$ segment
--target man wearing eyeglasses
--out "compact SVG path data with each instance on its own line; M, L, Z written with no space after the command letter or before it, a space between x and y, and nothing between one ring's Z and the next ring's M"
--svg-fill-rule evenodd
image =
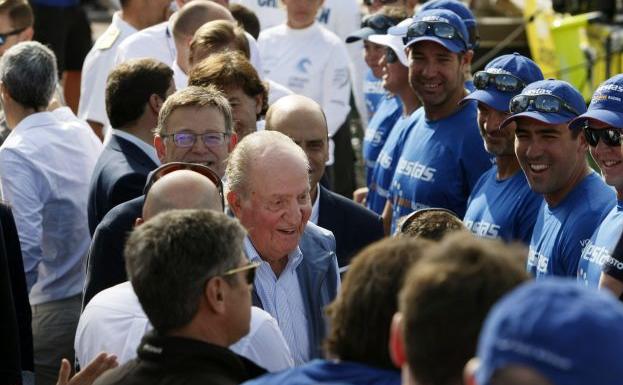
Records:
M214 87L201 87L191 86L178 91L166 99L160 111L154 143L158 157L163 164L171 162L185 162L201 164L211 168L220 178L224 174L227 158L237 141L233 128L231 108L225 96ZM126 277L123 255L123 241L141 212L144 200L144 195L117 206L106 214L96 229L88 256L87 273L83 301L83 307L99 291L125 281Z
M606 272L603 276L602 285L609 288L610 283L614 292L620 295L623 283L616 278L622 279L623 266L611 257L618 240L621 236L623 221L623 156L621 152L621 130L623 126L623 75L616 75L603 83L598 87L593 96L587 112L572 121L569 126L572 130L583 130L593 158L601 170L605 182L616 189L617 197L617 203L599 226L583 249L578 268L578 280L591 287L597 287L600 283L602 268ZM616 291L617 283L620 288Z
M587 141L579 128L568 128L568 123L587 110L582 95L568 83L560 80L543 80L532 83L524 88L521 93L511 99L510 108L512 115L502 123L501 129L505 129L508 124L515 122L515 152L532 190L543 196L544 201L539 210L530 243L527 270L538 279L553 276L576 277L582 249L587 245L593 233L616 202L614 193L588 165L586 159Z
M232 352L228 347L238 341L249 332L251 312L251 291L256 265L250 263L244 254L243 243L245 232L238 222L221 213L208 210L175 210L160 214L134 230L128 240L125 250L128 272L133 289L155 332L146 335L137 350L138 358L104 374L97 382L101 385L124 384L172 384L176 383L199 384L237 384L266 372L251 361Z
M409 59L409 83L422 102L425 117L419 118L405 140L389 190L389 197L383 215L387 224L391 224L391 233L395 231L400 218L418 209L429 207L441 207L454 211L460 218L464 215L468 196L480 176L491 167L493 161L485 151L478 131L475 103L457 105L467 94L465 87L465 70L471 63L473 52L469 47L467 29L462 19L452 11L440 8L419 12L408 27L404 38Z
M514 151L515 131L515 123L511 123L501 130L500 125L510 114L509 104L512 97L518 95L527 84L543 79L542 70L531 60L516 53L498 57L486 65L484 71L477 72L474 77L475 91L463 99L462 103L474 100L478 102L478 125L487 151L496 157L496 164L481 176L469 197L464 220L465 224L475 235L486 238L500 238L506 241L520 241L529 245L537 213L543 198L531 190L521 169Z

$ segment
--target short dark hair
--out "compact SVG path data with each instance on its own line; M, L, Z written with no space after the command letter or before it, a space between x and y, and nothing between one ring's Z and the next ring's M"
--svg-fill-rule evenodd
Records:
M257 40L261 29L259 20L256 14L251 10L243 5L234 3L235 4L230 4L229 9L232 15L236 20L244 29L244 30L252 36Z
M224 214L209 210L172 210L160 214L134 229L126 243L125 250L126 267L130 281L145 313L157 332L164 334L188 324L197 312L200 298L202 294L207 280L236 266L244 256L243 243L245 232L237 220L230 218Z
M528 279L523 260L525 250L505 245L499 241L477 239L467 231L450 235L437 245L428 250L427 255L414 264L408 274L400 294L400 309L403 319L405 349L411 374L420 384L443 385L460 382L463 369L468 360L475 356L479 332L486 316L493 304L506 293Z
M456 231L467 230L460 219L454 214L448 210L437 208L430 208L416 211L406 216L400 220L399 230L401 235L411 237L428 239L438 241L448 234Z
M250 56L249 44L243 29L232 22L227 20L213 20L202 25L195 33L190 43L189 57L189 61L193 66L211 54L228 49L230 46L244 54L247 60Z
M248 97L262 96L262 109L258 115L264 115L268 108L268 91L266 87L255 69L243 54L237 51L227 51L211 55L202 61L190 71L188 85L203 86L212 85L223 91L231 87L240 87Z
M166 65L153 59L143 58L128 61L117 66L108 76L105 94L107 115L113 128L123 128L139 119L143 113L150 98L154 93L162 99L166 99L166 91L170 87L173 77L173 71Z
M0 13L7 13L11 24L12 28L17 29L32 27L34 23L34 17L32 9L27 0L0 0Z
M388 238L368 246L353 259L342 285L339 295L326 309L330 319L331 330L325 342L325 347L328 355L343 360L353 361L391 370L395 368L388 353L389 333L392 319L398 308L397 297L408 268L422 256L425 248L431 245L430 241L407 238Z

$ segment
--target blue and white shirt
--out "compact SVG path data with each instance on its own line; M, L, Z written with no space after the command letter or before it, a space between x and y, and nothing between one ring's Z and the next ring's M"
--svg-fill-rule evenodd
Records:
M494 239L498 238L507 241L522 241L525 245L529 244L537 215L543 199L541 195L535 193L530 189L524 173L520 170L510 177L503 180L497 180L497 165L494 165L491 169L485 172L477 182L468 200L464 223L474 234L480 237Z
M583 248L588 244L593 233L614 205L616 198L615 193L596 173L590 172L556 207L551 207L544 201L539 211L531 239L527 264L527 270L538 279L548 276L559 276L576 277L578 269L578 265Z
M383 100L387 94L387 92L383 87L382 83L382 79L375 77L371 69L368 68L365 74L363 82L363 90L364 98L366 106L367 116L371 119L373 118L380 104Z

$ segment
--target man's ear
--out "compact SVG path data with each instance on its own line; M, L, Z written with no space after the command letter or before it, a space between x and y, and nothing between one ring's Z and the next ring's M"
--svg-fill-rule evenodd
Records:
M233 191L229 191L226 196L227 203L230 209L234 214L235 217L239 219L241 214L242 208L242 201L241 197L239 193Z
M394 314L390 328L389 350L392 361L396 367L401 368L406 365L407 361L405 351L403 329L403 315L399 312Z
M143 218L141 217L137 217L135 220L134 227L137 227L143 224L144 222Z
M157 134L155 135L154 136L154 146L156 150L157 155L162 164L167 163L165 162L166 156L166 148L164 144L164 138Z
M25 30L21 32L19 36L19 40L20 42L29 41L33 40L34 32L34 30L32 26L25 29Z
M228 152L231 153L235 147L238 142L238 137L236 133L234 132L232 132L230 136L230 140L228 146Z
M476 372L480 364L479 359L474 357L468 361L464 368L463 375L464 385L477 385L476 376Z
M462 59L462 63L460 63L464 66L467 66L468 70L470 68L474 54L474 51L470 49L463 54Z
M159 95L155 94L151 94L148 100L148 107L156 117L157 117L162 106L164 102L164 101Z
M211 311L218 314L223 314L226 310L226 301L225 301L227 289L226 285L222 277L214 277L206 282L204 289L204 295L208 306Z

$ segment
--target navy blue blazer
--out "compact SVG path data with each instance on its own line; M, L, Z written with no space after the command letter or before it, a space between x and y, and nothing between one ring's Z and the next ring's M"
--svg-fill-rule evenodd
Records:
M350 263L350 259L360 250L366 246L384 237L384 230L382 220L377 214L354 202L342 196L332 192L320 185L319 190L319 212L318 225L331 231L335 237L337 247L336 250L338 259L338 263L340 267L346 266Z
M142 195L148 174L158 166L141 148L129 141L119 136L113 134L103 150L96 164L91 178L88 205L88 219L90 232L92 236L98 224L112 208L124 202Z
M137 198L125 202L115 207L106 214L94 232L87 259L87 268L85 284L83 292L83 308L98 292L123 282L127 281L125 266L124 252L125 241L132 230L137 218L142 216L142 207L146 196L142 195Z

